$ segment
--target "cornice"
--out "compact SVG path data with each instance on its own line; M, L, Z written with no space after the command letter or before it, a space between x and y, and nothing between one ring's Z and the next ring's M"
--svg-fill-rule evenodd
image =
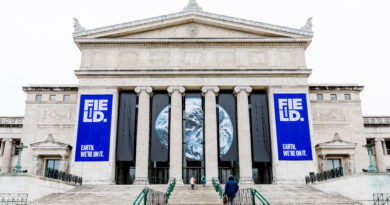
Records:
M31 85L27 86L23 86L23 91L27 92L36 91L41 91L39 92L46 91L72 91L77 92L78 90L78 85Z
M222 48L231 47L303 47L307 48L307 44L304 39L279 38L275 39L79 39L74 41L79 45L80 49L89 48L95 48L136 47L158 48L161 47L224 47Z
M182 69L178 70L174 69L158 69L142 70L132 69L130 70L76 70L75 73L77 77L105 77L109 76L116 77L123 77L127 76L132 77L137 76L235 76L233 77L242 76L275 76L279 77L284 76L298 76L309 77L313 71L310 69Z
M355 84L310 84L309 86L309 90L312 91L333 91L358 91L360 92L364 90L364 86Z
M386 127L390 126L390 116L365 116L363 117L364 121L364 126L367 127Z
M14 116L10 117L4 117L0 116L0 127L10 127L19 128L23 127L23 121L24 117L21 117L17 116L19 117Z

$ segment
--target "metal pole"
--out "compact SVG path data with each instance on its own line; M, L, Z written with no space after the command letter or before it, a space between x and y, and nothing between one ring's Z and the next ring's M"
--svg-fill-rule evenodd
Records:
M24 146L22 142L21 145L17 145L16 147L18 150L18 159L17 164L15 168L14 173L23 173L21 165L21 156L23 149L23 148L27 148L27 146Z

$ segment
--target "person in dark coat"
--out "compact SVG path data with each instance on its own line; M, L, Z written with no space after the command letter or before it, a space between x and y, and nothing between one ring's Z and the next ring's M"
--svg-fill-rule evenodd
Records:
M237 191L239 190L239 186L237 182L236 183L235 178L234 176L230 176L229 175L228 180L225 185L225 188L224 195L227 195L228 201L228 205L233 205L233 201L235 196L236 196Z

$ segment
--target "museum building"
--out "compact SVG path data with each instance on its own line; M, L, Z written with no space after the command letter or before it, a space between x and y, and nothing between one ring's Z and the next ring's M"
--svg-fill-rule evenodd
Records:
M216 178L223 184L229 175L235 175L241 184L253 184L295 182L302 183L310 172L319 172L343 166L345 175L362 172L371 162L365 144L374 143L373 160L378 171L390 173L390 117L362 116L360 96L363 86L351 84L308 84L308 79L313 71L306 66L305 53L313 38L311 17L300 30L206 12L193 0L181 12L94 29L86 29L74 18L74 42L81 52L81 63L75 74L79 80L78 85L33 85L22 87L27 97L24 117L0 117L0 163L1 173L10 173L15 167L19 153L15 147L22 143L28 146L21 154L22 168L32 175L44 176L48 167L83 177L84 183L119 184L165 184L174 178L180 183L187 183L192 175L198 180L204 175L209 180Z

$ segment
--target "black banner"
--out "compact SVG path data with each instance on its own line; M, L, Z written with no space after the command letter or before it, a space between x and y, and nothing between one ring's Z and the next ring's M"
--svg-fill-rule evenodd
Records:
M151 160L159 162L168 162L168 156L169 134L169 118L170 114L169 95L165 93L155 93L152 98L152 114L151 147Z
M204 157L203 144L203 116L202 97L200 93L187 93L185 97L185 114L186 114L184 122L185 135L184 139L185 145L185 154L186 160L191 161L202 161Z
M137 95L134 93L120 93L119 112L118 120L117 137L117 142L116 157L117 161L134 161L135 146L135 139L136 117L136 111Z
M270 141L268 111L267 94L259 93L253 93L250 95L251 101L251 124L252 144L253 162L271 162Z
M220 161L237 161L237 142L236 119L236 100L235 96L231 93L220 93L218 96L218 120L219 124L218 128L219 148L219 155Z

